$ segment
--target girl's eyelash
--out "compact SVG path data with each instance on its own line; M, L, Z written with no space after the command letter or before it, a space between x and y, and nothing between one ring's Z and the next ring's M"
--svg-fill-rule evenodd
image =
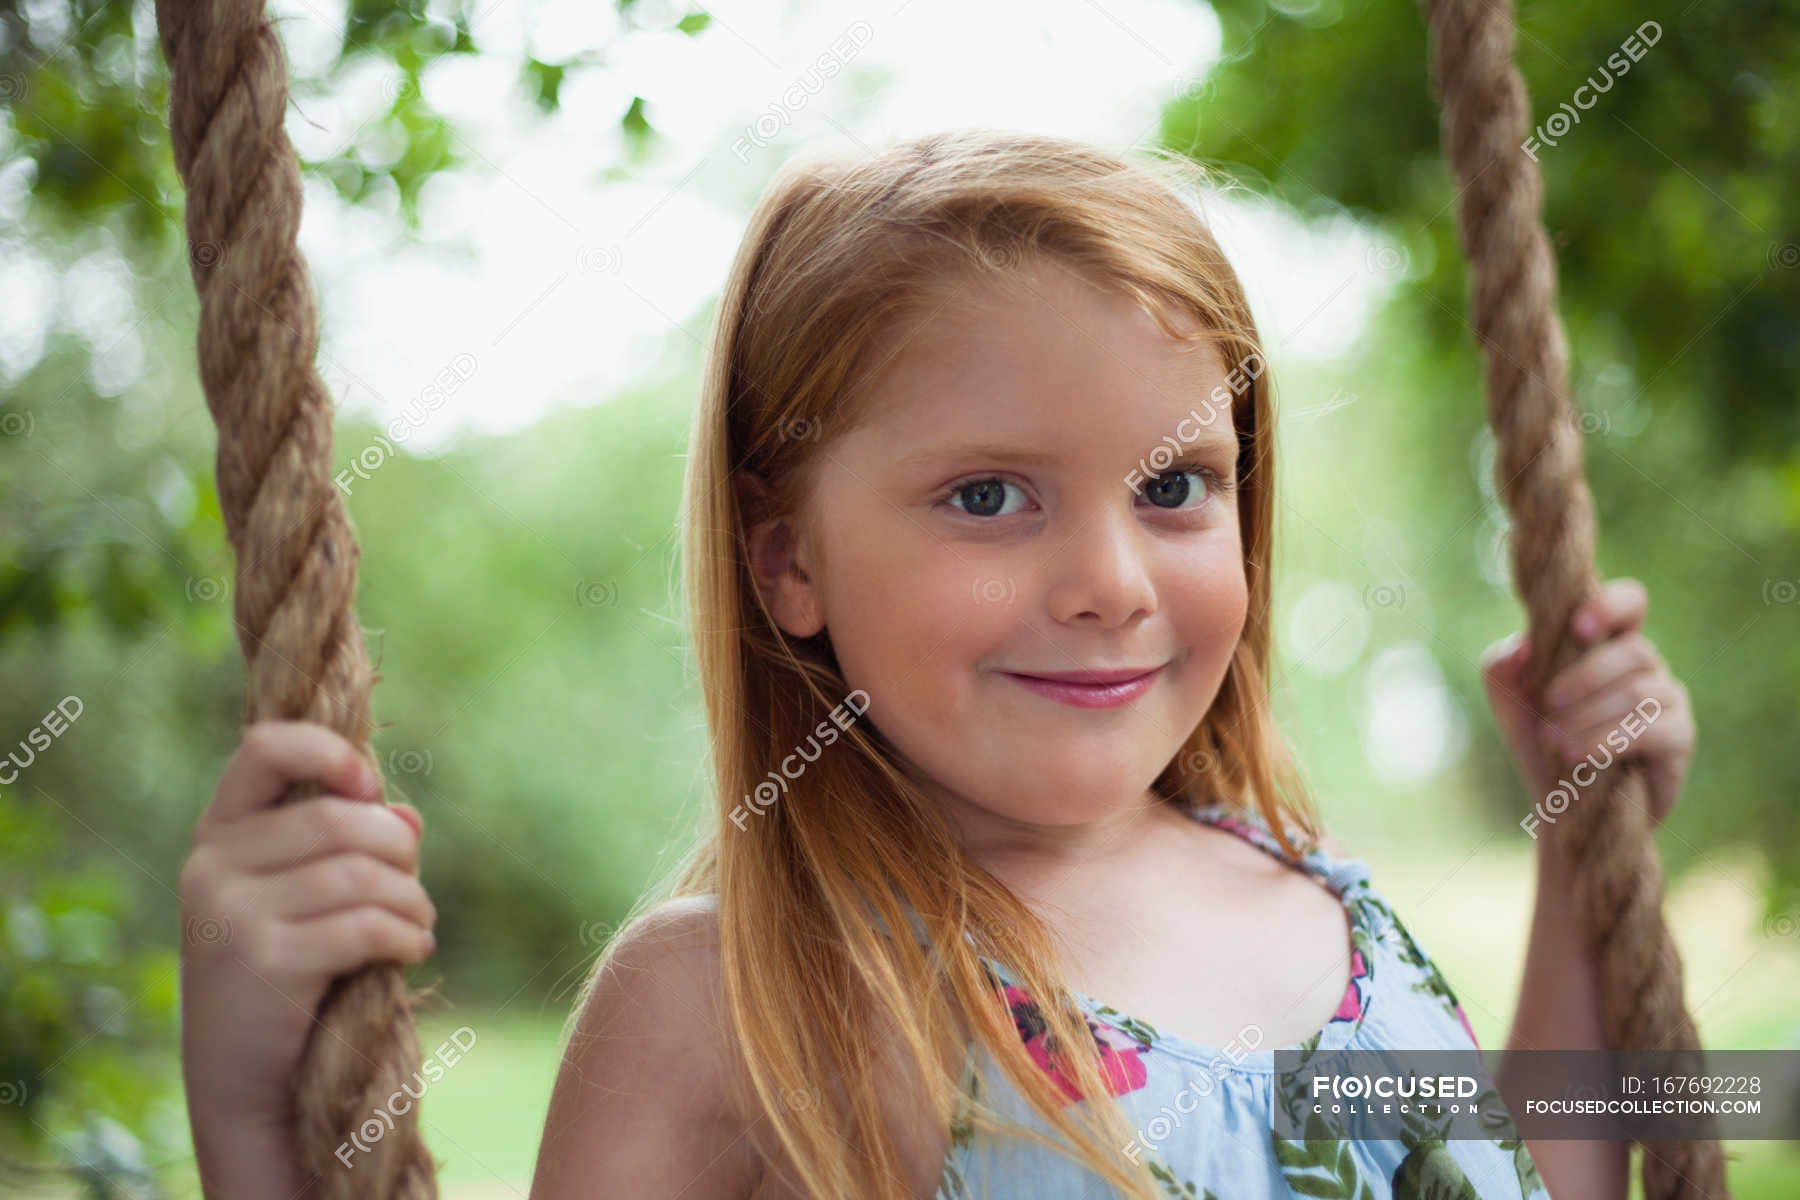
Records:
M1159 477L1165 474L1177 474L1190 471L1204 476L1209 482L1209 486L1215 494L1228 494L1235 490L1236 481L1222 476L1214 469L1197 460L1188 462L1172 464L1170 468L1154 477Z
M1200 460L1188 460L1171 464L1162 470L1146 477L1138 485L1139 492L1157 479L1188 473L1198 474L1207 480L1208 499L1230 496L1237 488L1236 480L1227 478ZM1004 473L991 473L967 477L944 488L941 500L946 502L968 487L982 482L1002 482L1019 486L1015 479ZM1197 511L1193 510L1169 510L1174 511Z

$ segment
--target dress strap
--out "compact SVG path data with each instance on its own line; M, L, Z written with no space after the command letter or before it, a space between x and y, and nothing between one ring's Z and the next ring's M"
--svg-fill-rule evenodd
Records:
M1289 862L1297 860L1282 847L1280 840L1259 810L1221 801L1196 805L1185 809L1196 819L1232 833ZM1289 839L1299 848L1301 860L1316 855L1328 859L1322 848L1301 829L1289 827Z
M1214 802L1182 809L1197 820L1229 832L1249 842L1283 862L1297 867L1324 880L1330 889L1349 901L1353 895L1369 886L1371 869L1365 860L1353 857L1335 858L1300 830L1289 828L1289 836L1301 853L1296 857L1285 851L1273 830L1257 810L1223 802Z

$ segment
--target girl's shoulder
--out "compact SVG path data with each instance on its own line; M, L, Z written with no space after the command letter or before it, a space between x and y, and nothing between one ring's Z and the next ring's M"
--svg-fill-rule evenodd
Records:
M687 1186L707 1195L748 1196L760 1180L763 1164L746 1136L746 1077L741 1058L727 1036L719 946L717 897L691 896L665 902L631 920L610 941L574 1015L552 1095L531 1195L568 1199L593 1194L669 1195Z
M788 1182L794 1175L780 1148L761 1135L766 1124L727 1005L721 952L720 899L716 892L664 900L619 929L580 1006L553 1098L539 1170L553 1138L562 1137L555 1175L568 1190L531 1194L551 1196L702 1194L800 1200ZM880 1098L882 1112L915 1194L929 1194L948 1150L949 1131L919 1117L931 1104L899 1041L889 1038L868 1048L886 1085ZM664 1174L619 1174L601 1155L655 1171L655 1156L668 1165ZM679 1146L664 1137L673 1131L683 1140ZM834 1093L840 1085L834 1077L824 1083Z
M633 917L611 936L589 982L584 1003L591 1005L597 995L607 990L620 1000L652 999L651 993L678 993L689 1000L688 1010L709 1014L723 1002L718 898L715 892L668 898Z

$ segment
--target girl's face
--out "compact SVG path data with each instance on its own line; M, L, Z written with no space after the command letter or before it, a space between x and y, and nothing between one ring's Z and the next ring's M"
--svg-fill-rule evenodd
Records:
M1147 811L1150 786L1210 708L1244 626L1247 602L1235 491L1236 445L1221 354L1211 342L1181 348L1129 299L1100 290L1068 268L1049 263L972 282L902 347L875 385L866 422L825 444L799 519L814 541L773 539L766 524L751 538L759 579L782 627L798 637L826 629L848 686L869 696L867 716L902 754L971 848L1073 845ZM1161 668L1136 698L1114 707L1082 707L1040 693L1015 675ZM1171 442L1182 451L1165 465Z

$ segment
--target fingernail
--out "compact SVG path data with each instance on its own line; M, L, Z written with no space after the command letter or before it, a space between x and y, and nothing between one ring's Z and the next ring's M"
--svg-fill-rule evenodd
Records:
M378 794L380 787L380 778L374 768L365 761L361 761L358 767L358 779L359 795L372 796Z

